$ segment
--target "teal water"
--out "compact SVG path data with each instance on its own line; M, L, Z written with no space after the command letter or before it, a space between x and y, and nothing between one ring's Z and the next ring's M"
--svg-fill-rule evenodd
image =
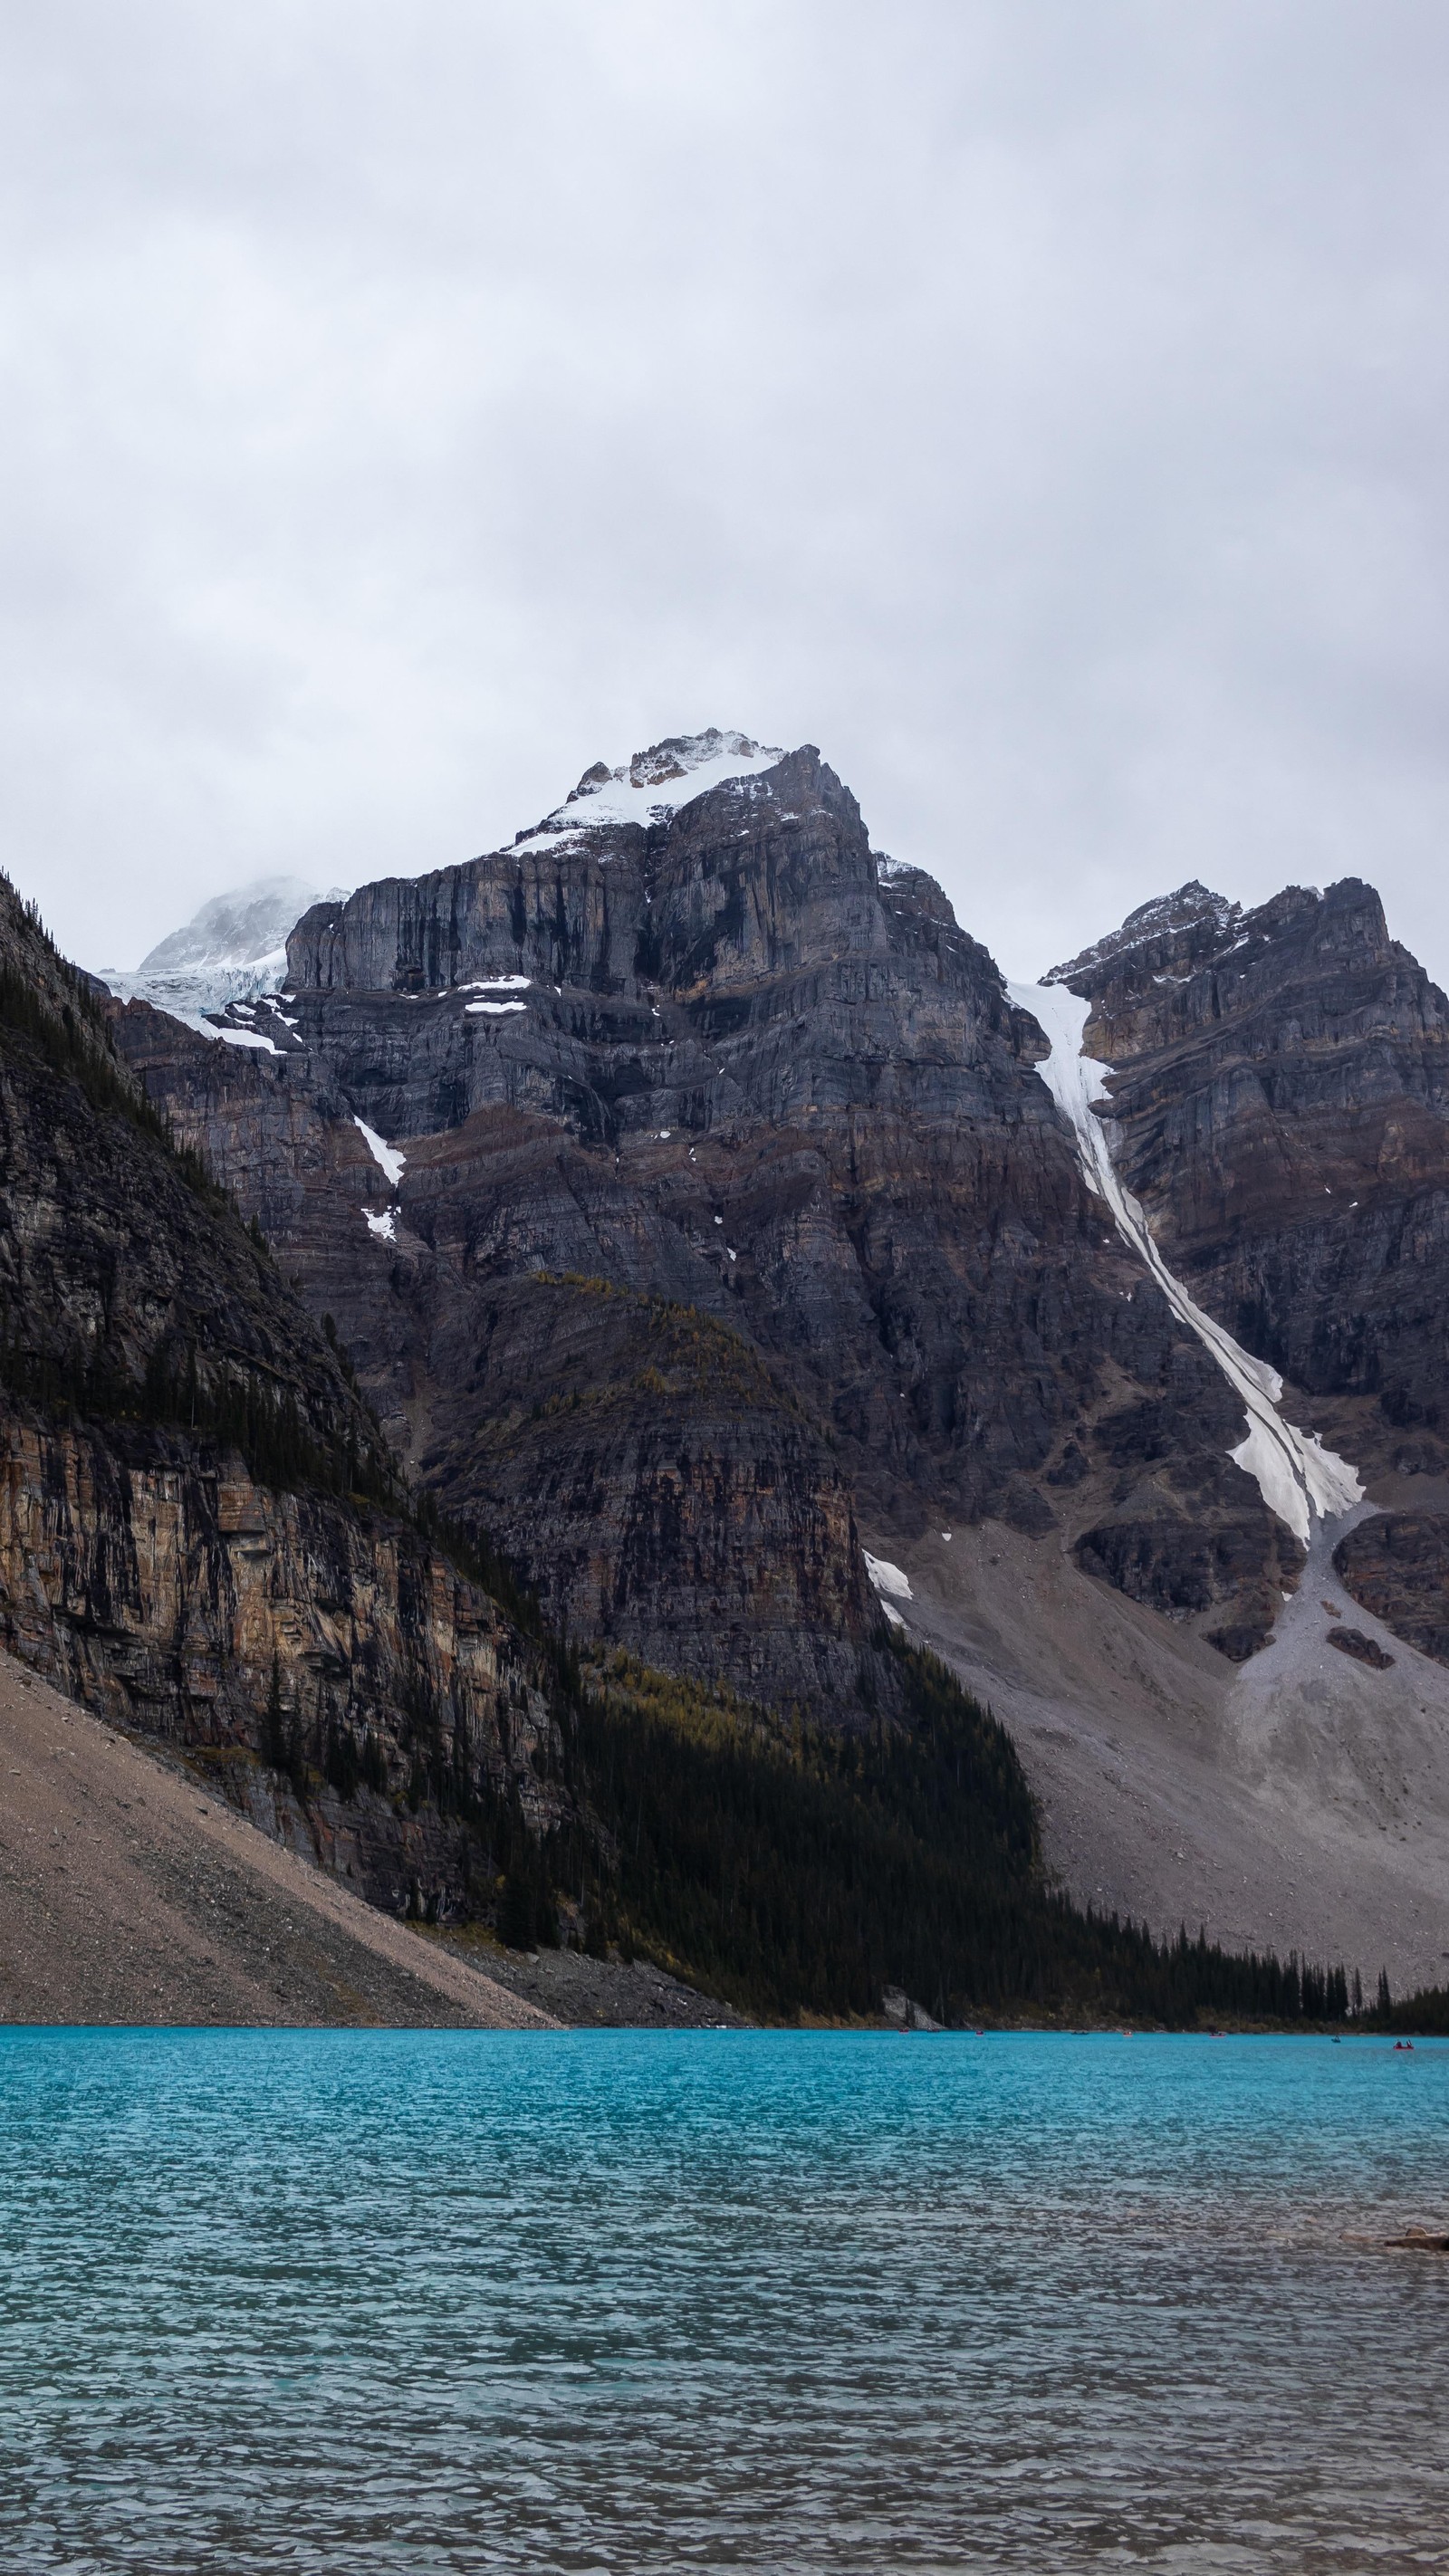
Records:
M1449 2216L1449 2046L1396 2057L1384 2042L727 2033L579 2034L0 2032L0 2565L7 2571L203 2571L541 2571L1061 2570L1310 2571L1449 2567L1449 2261L1346 2244L1343 2231Z

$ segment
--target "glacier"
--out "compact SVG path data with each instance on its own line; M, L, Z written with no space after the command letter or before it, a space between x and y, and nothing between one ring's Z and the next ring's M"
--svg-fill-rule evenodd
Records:
M277 990L286 979L286 939L300 917L315 901L344 899L348 890L336 886L325 893L295 875L274 873L208 899L189 922L157 943L134 969L104 967L93 971L121 1001L143 1000L212 1039L221 1034L206 1015Z

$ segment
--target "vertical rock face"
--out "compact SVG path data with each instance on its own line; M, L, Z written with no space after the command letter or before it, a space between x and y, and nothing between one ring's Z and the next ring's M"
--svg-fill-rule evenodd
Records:
M397 1514L393 1472L343 1362L221 1195L175 1156L69 975L5 887L0 887L0 1642L111 1719L203 1752L233 1796L395 1907L417 1889L447 1909L484 1847L464 1819L507 1810L536 1826L564 1811L544 1657ZM308 1814L277 1775L327 1777Z
M873 854L855 801L822 759L711 735L588 772L566 804L505 851L313 909L293 932L285 987L233 1005L208 1037L138 1006L111 1009L116 1044L156 1105L266 1230L278 1267L233 1227L219 1256L166 1216L174 1257L148 1267L135 1173L113 1202L101 1151L1 1088L23 1183L0 1213L13 1489L0 1541L4 1596L95 1693L142 1690L219 1748L256 1731L275 1650L290 1722L326 1728L345 1688L356 1740L385 1733L394 1792L462 1741L478 1797L566 1802L531 1653L484 1604L437 1595L424 1542L349 1501L371 1437L337 1350L417 1477L453 1515L493 1534L569 1629L849 1724L892 1705L858 1533L915 1579L913 1615L1028 1732L1058 1864L1078 1894L1147 1903L1134 1855L1149 1807L1165 1830L1233 1784L1266 1913L1232 1923L1234 1938L1292 1939L1276 1906L1284 1805L1341 1889L1345 1818L1380 1830L1382 1778L1404 1783L1392 1830L1443 1814L1435 1737L1448 1455L1446 1004L1357 882L1243 911L1196 883L1162 898L1057 973L1088 1004L1087 1051L1108 1065L1116 1173L1147 1215L1128 1248L1039 1069L1057 1050L928 877ZM1287 1381L1282 1412L1360 1472L1369 1495L1333 1562L1320 1527L1310 1561L1246 1469L1243 1403L1154 1269L1158 1251L1199 1308ZM93 1460L53 1400L110 1372L153 1404ZM437 1800L382 1800L376 1831L429 1836L438 1886L460 1866ZM362 1849L363 1790L337 1822L381 1888L402 1883L400 1845ZM276 1450L310 1460L312 1501L277 1499ZM1219 1904L1219 1845L1210 1837L1191 1904ZM442 1710L428 1749L409 1712Z
M1449 1665L1449 1513L1429 1510L1416 1512L1384 1512L1359 1523L1342 1539L1333 1556L1334 1569L1352 1598L1424 1655Z
M794 969L813 955L838 955L842 945L884 954L873 870L856 800L808 746L761 775L725 779L661 824L592 821L588 799L569 805L509 850L415 880L385 880L304 914L288 944L288 976L297 986L320 990L411 993L461 985L468 978L521 973L548 984L637 1000L660 984L682 990L708 979L721 987Z
M1048 1043L930 879L873 855L855 800L808 746L635 818L587 787L511 848L416 882L386 882L306 915L291 940L286 995L235 1033L270 1041L239 1056L127 1011L118 1036L160 1103L261 1221L316 1312L332 1314L388 1430L451 1511L487 1524L569 1621L762 1694L848 1707L873 1626L853 1503L905 1531L994 1515L1040 1537L1131 1524L1096 1549L1101 1574L1238 1651L1261 1632L1297 1554L1225 1452L1240 1434L1211 1365L1116 1243L1077 1171L1070 1137L1035 1071ZM404 1159L396 1183L363 1134Z
M467 1909L481 1847L460 1820L470 1807L514 1805L536 1834L568 1812L543 1662L485 1595L403 1527L323 1496L268 1491L247 1474L242 1460L166 1434L123 1426L54 1427L13 1406L0 1415L0 1640L30 1667L112 1722L189 1750L236 1804L392 1912L421 1896L442 1916ZM305 1811L287 1781L305 1770L312 1776Z
M1058 979L1092 1000L1087 1047L1118 1068L1110 1090L1120 1171L1148 1212L1163 1253L1205 1307L1319 1404L1319 1416L1369 1469L1396 1466L1442 1471L1449 1459L1449 1004L1421 967L1388 933L1378 895L1352 878L1319 893L1295 887L1247 913L1193 885L1133 918L1113 938L1056 971Z

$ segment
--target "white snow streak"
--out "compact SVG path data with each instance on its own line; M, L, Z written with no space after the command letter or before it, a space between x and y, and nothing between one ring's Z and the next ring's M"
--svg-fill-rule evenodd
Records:
M525 1012L529 1005L520 1001L479 1001L465 1004L465 1015L478 1015L501 1016Z
M867 1551L863 1551L868 1579L877 1592L909 1600L913 1598L911 1583L904 1571L890 1561L874 1557Z
M880 1608L891 1627L904 1628L906 1623L901 1613L894 1605L890 1595L909 1600L913 1597L909 1579L902 1569L863 1550L863 1556L868 1578L877 1595Z
M1105 1074L1112 1069L1082 1054L1082 1039L1091 1004L1063 986L1005 982L1010 1000L1036 1017L1051 1042L1051 1056L1036 1068L1076 1133L1080 1165L1088 1183L1111 1207L1119 1235L1142 1261L1178 1317L1198 1335L1243 1402L1248 1418L1247 1437L1227 1454L1256 1480L1265 1501L1307 1548L1314 1514L1326 1518L1350 1509L1364 1498L1357 1470L1284 1419L1278 1409L1284 1387L1279 1373L1243 1350L1225 1329L1195 1303L1161 1258L1140 1204L1124 1189L1114 1170L1105 1130L1093 1104L1107 1096Z
M395 1212L390 1209L379 1213L364 1208L362 1212L371 1233L376 1239L389 1242L395 1242Z
M389 1146L382 1137L359 1117L354 1116L353 1123L361 1134L371 1154L394 1188L399 1184L404 1169L406 1157L402 1152Z

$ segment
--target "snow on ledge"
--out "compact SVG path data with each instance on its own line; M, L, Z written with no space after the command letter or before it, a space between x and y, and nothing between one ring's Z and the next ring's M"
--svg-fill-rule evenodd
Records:
M278 1055L283 1052L272 1039L260 1032L230 1028L221 1028L211 1032L224 1043L232 1046L252 1049Z
M363 1207L361 1212L373 1237L379 1241L395 1242L395 1212L390 1209L378 1213Z

